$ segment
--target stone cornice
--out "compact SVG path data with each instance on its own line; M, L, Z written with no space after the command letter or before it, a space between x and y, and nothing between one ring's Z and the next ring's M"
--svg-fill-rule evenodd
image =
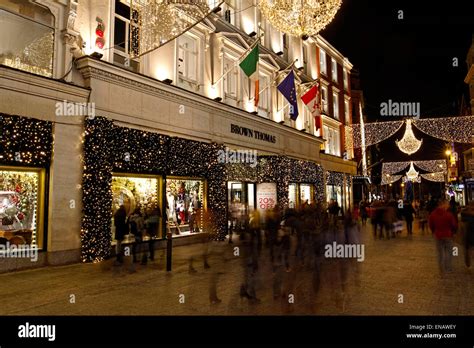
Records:
M237 120L240 119L252 122L256 125L269 130L273 130L288 134L316 142L321 144L323 140L315 136L309 134L305 134L288 126L285 126L268 119L253 115L247 112L231 106L209 99L204 96L173 86L143 75L132 72L120 67L87 56L77 59L76 66L88 84L90 79L95 79L129 88L141 93L152 95L167 100L171 102L194 106L198 109L213 113L217 111L221 114Z

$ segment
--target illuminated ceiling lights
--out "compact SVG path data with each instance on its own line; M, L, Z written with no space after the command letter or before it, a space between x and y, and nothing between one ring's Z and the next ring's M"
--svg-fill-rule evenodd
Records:
M419 150L422 144L422 140L418 140L415 136L412 129L411 119L407 119L406 122L406 129L403 138L399 141L395 141L397 145L400 150L401 151L409 155L413 154Z
M342 0L258 0L258 6L264 16L276 29L293 36L297 36L305 38L312 35L316 35L328 25L334 18L341 5Z
M201 0L131 0L130 43L130 53L133 59L139 57L154 50L175 39L182 34L204 19L221 5L224 1L212 0L205 1Z
M406 176L408 180L412 181L416 181L418 178L419 174L420 173L416 171L414 167L413 162L412 163L411 161L409 170L406 172Z

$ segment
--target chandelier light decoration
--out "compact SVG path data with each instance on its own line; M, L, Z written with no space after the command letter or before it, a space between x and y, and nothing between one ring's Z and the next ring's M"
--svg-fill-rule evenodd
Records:
M406 176L408 180L412 181L416 181L419 175L419 172L416 171L414 167L413 162L412 163L411 161L409 170L406 172Z
M137 58L156 49L173 40L200 22L208 16L221 5L225 1L209 0L131 0L130 42L130 54L132 58Z
M399 141L395 141L397 145L397 146L400 150L401 151L409 155L413 154L419 150L422 144L422 140L418 140L415 136L412 129L411 119L407 119L409 120L406 120L406 129L403 138Z
M328 25L333 20L341 5L342 0L258 0L258 6L262 13L272 26L281 31L290 35L302 37L316 35Z

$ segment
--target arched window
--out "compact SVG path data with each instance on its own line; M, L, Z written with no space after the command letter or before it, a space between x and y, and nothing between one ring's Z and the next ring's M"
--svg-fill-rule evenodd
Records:
M0 2L0 64L21 70L48 77L52 77L53 73L54 29L54 18L50 11L42 6L25 1L6 0Z

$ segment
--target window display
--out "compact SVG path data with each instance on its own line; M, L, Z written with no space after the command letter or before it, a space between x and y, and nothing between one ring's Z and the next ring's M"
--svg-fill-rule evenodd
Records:
M202 209L204 208L205 188L205 184L204 180L194 179L166 178L166 196L168 223L170 228L174 235L181 235L185 234L198 233L203 231Z
M300 200L302 204L307 203L307 204L311 204L313 201L312 197L313 195L312 185L308 184L300 184Z
M327 185L326 188L327 200L328 202L332 199L336 201L341 209L343 206L343 197L342 186L334 185Z
M162 238L161 227L161 220L162 216L161 212L160 187L160 179L156 177L146 176L139 176L133 177L114 175L112 181L113 205L112 209L114 218L118 212L124 214L126 222L131 215L142 217L144 222L141 226L142 231L138 231L144 236L144 240L154 237L158 238ZM117 219L112 219L112 239L116 239L117 230L114 221ZM125 239L133 238L131 234L126 234Z
M42 170L2 170L0 167L0 243L6 245L27 245L34 246L40 249L43 247L42 222L41 208L44 177Z
M293 209L296 208L297 200L297 184L290 184L289 187L289 205L288 203L289 208Z

